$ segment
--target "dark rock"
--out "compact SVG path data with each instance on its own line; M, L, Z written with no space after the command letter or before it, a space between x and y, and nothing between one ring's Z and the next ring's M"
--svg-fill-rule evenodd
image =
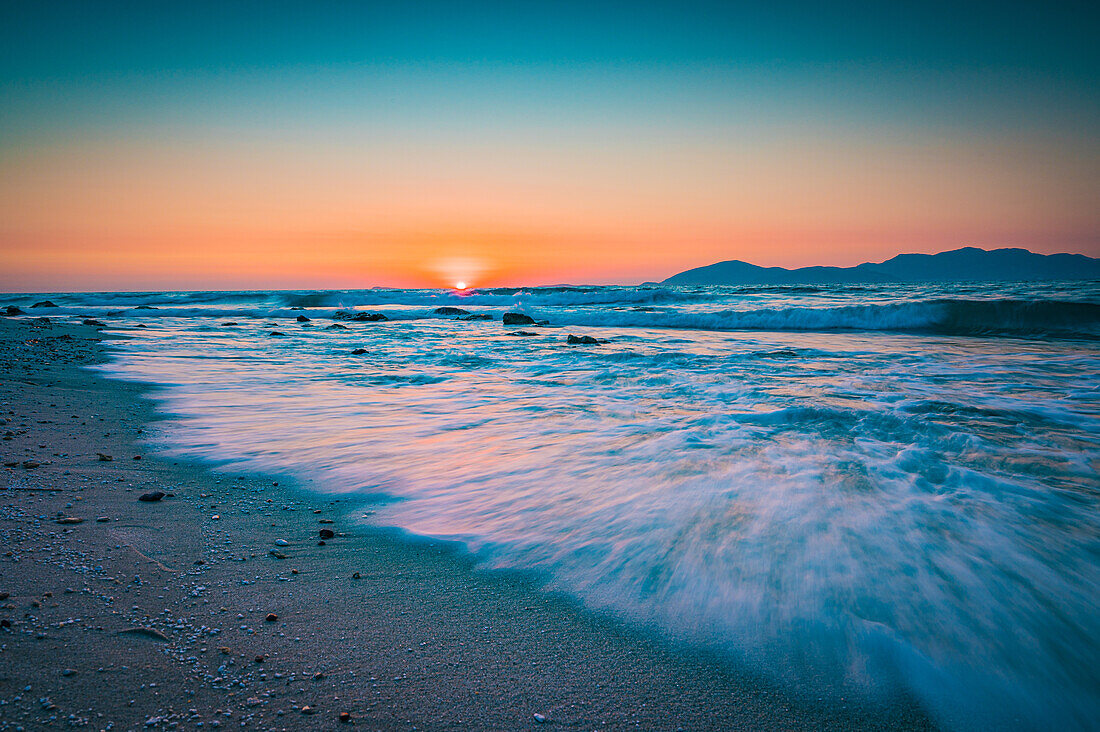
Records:
M262 655L258 655L254 657L254 662L258 664L260 664L264 662L266 657Z
M350 713L345 711L346 712L341 712L338 718L340 722L345 723L350 723L352 718Z
M362 355L367 353L367 350L362 348L358 348L351 351L352 355Z
M470 311L460 308L448 306L440 307L433 310L431 314L438 315L450 315L463 316L470 315Z
M502 321L504 325L533 325L536 321L532 318L526 315L518 313L508 312L503 315Z
M296 317L297 322L309 322L312 320L306 316L302 315L300 315Z
M275 550L270 550L269 553L271 556L277 559L286 559L287 555Z
M158 308L153 306L145 305L140 305L135 308L137 310L157 310Z
M138 328L145 328L148 327L144 324L139 324L135 327Z
M326 330L349 330L346 326L339 324L335 323L326 327Z
M141 460L142 458L142 456L141 455L140 455L133 456L132 460Z
M285 337L286 334L278 331L271 331L268 336L279 337Z
M156 502L161 500L165 497L165 493L161 491L155 491L147 493L141 495L138 500L144 502Z
M35 308L45 307L49 308L54 308L58 307L56 304L48 300L35 303L30 307Z
M98 459L99 461L108 462L112 461L113 457L110 455L102 453L97 453Z
M25 469L31 469L39 467L40 465L39 461L30 460L26 460L22 462L22 467Z
M521 330L519 331L510 332L506 335L515 336L537 336L538 334L534 332Z
M9 316L20 315L25 313L21 309L13 305L10 305L5 307L5 314Z
M354 572L352 576L352 578L357 580L361 578L361 576L359 572Z
M489 321L493 320L493 316L489 314L479 313L472 314L460 317L458 320L465 321Z
M569 334L566 341L568 344L579 345L595 345L607 343L608 341L604 339L599 339L586 335L582 336L578 336L571 334Z
M98 326L102 327L105 324L95 319L86 319L82 321L84 325L93 326Z
M269 613L264 619L268 622L274 622L278 620L278 616L274 613Z
M334 532L330 529L320 529L319 534L320 538L325 539L330 539L335 536Z
M122 315L124 311L120 310L116 310L112 311L109 311L105 314L108 316L115 316Z
M232 321L228 322L226 322L221 325L225 326L235 326L239 323Z
M73 525L83 523L84 519L79 517L64 517L56 520L56 523L64 525Z
M0 620L0 627L5 628L11 628L11 622L7 619L2 619L4 620Z
M363 322L385 321L389 319L384 314L378 313L354 313L347 311L336 311L332 317L335 320L349 320Z

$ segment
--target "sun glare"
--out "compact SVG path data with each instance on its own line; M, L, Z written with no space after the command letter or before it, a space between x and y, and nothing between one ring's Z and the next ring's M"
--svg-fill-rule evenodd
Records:
M460 281L455 283L455 289L460 290L464 290L468 287L467 286L465 282Z

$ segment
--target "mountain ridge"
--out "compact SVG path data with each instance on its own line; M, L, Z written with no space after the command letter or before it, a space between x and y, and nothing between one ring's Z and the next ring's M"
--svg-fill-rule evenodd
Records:
M1049 255L1037 254L1021 248L1003 248L987 250L971 246L932 254L903 253L879 263L865 262L851 267L811 266L793 269L778 267L763 267L738 260L730 260L683 271L663 280L660 284L673 285L756 285L819 284L868 284L898 282L942 281L947 282L982 281L1100 280L1100 259L1078 254L1061 253Z

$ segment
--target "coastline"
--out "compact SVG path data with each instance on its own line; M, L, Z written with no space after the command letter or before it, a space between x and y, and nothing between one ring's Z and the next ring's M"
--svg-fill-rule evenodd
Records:
M3 318L0 328L0 431L17 433L0 444L0 457L18 466L0 468L0 594L0 617L13 625L0 633L0 729L84 723L97 729L216 726L286 729L339 729L341 712L363 729L514 729L545 724L590 729L926 729L934 725L912 705L837 704L805 699L743 674L703 651L680 647L586 612L567 598L546 594L525 577L476 571L468 558L436 543L407 541L349 520L356 502L312 493L268 476L219 473L202 464L158 456L141 443L143 426L158 419L145 385L107 379L84 366L105 360L104 335L92 327ZM157 489L170 495L157 502L140 502L138 496ZM318 547L319 531L327 527L337 534ZM84 519L79 523L57 523L58 517Z

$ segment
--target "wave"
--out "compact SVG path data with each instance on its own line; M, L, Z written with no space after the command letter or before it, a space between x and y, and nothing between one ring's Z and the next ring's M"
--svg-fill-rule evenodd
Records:
M1100 338L1100 302L1006 300L995 301L973 300L933 300L920 302L858 305L829 308L819 307L770 308L751 310L727 310L708 312L622 312L612 311L573 313L566 315L562 324L600 326L671 328L709 330L832 331L836 330L922 332L944 335L972 335L1053 336L1091 339ZM537 317L552 317L553 313L539 310Z

